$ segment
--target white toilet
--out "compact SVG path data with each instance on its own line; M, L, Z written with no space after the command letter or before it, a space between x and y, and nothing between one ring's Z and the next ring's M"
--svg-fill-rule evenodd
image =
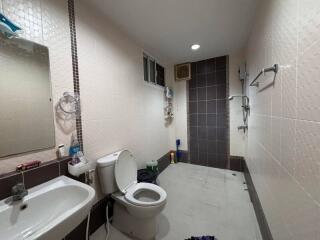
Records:
M167 194L162 188L156 185L148 183L137 183L137 165L132 154L127 150L122 150L99 159L97 160L98 171L102 192L107 195L112 193L112 196L115 200L112 225L120 231L135 239L146 240L150 240L155 238L157 226L156 225L156 216L161 212L165 205Z

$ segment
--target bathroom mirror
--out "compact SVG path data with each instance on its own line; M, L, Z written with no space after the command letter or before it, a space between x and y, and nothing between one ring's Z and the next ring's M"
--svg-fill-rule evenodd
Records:
M54 120L51 90L49 59L49 52L47 47L19 38L8 38L0 34L0 157L54 147L55 145Z

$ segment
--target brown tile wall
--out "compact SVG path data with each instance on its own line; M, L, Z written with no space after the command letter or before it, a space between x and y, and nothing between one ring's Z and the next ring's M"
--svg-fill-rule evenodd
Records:
M11 194L11 188L16 184L21 182L25 184L26 188L30 188L48 181L59 176L63 175L67 175L70 177L67 172L67 162L71 160L71 157L66 157L58 160L54 160L41 164L39 167L25 171L17 173L18 172L13 172L6 174L0 175L0 200L9 197Z
M230 170L242 172L244 172L244 168L245 162L244 157L240 156L230 156Z

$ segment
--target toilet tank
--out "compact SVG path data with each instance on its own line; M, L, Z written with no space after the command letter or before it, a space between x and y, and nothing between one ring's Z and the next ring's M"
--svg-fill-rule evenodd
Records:
M106 195L109 194L116 192L118 189L116 185L114 172L115 164L118 159L118 157L120 153L120 150L119 152L113 153L105 156L97 160L97 167L99 179L101 187L102 193Z

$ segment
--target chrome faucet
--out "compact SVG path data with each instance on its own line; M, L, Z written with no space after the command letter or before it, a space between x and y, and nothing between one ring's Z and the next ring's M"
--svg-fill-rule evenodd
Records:
M11 200L13 202L19 201L23 199L27 194L28 196L28 191L26 189L24 184L23 183L19 183L15 185L14 185L11 190L12 195Z

